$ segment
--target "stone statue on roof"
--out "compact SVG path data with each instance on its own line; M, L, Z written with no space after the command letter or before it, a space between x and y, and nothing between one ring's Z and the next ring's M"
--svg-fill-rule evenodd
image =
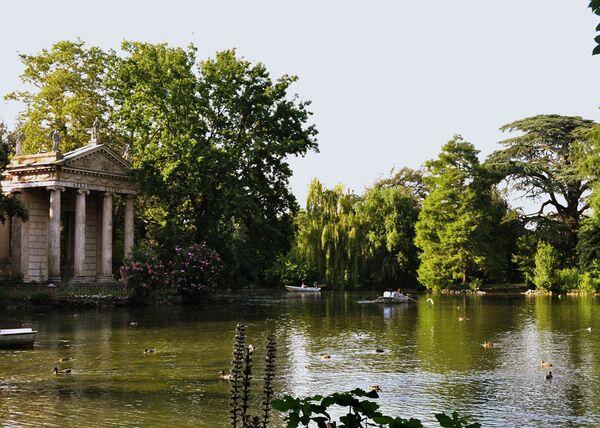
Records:
M90 142L94 144L99 144L99 134L100 122L99 118L96 117L93 123L91 130L91 135Z
M23 135L22 131L18 130L16 133L15 138L15 155L19 156L20 155L22 154L22 149Z
M53 130L50 134L50 138L52 141L52 151L57 152L61 151L60 150L60 145L61 139L60 132L57 130Z

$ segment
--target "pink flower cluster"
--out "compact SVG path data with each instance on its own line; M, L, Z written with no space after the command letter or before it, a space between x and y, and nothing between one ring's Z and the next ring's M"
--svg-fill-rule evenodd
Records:
M154 255L142 255L125 263L121 270L121 275L128 290L132 293L142 297L147 297L153 293L182 295L187 298L193 298L216 287L219 274L223 265L218 254L203 243L184 248L177 247L171 260L165 261Z

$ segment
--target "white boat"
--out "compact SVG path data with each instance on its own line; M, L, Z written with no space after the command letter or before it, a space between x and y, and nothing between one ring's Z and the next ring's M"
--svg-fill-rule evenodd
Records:
M288 291L295 292L320 292L322 288L318 287L307 287L289 286L285 286L285 287Z
M383 293L383 296L379 297L376 301L376 302L381 303L407 303L411 300L408 296L398 292L392 291L387 291Z
M5 348L24 348L33 347L35 339L37 332L29 328L19 328L17 329L0 329L0 349Z

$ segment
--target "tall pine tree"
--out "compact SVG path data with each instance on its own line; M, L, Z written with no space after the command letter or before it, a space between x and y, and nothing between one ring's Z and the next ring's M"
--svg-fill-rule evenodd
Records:
M428 288L437 290L457 286L467 286L480 283L485 278L497 276L502 264L498 255L498 241L493 237L506 211L506 205L495 201L493 197L493 189L485 171L478 161L478 152L473 145L465 141L460 136L456 136L444 146L438 159L426 163L427 175L425 179L431 191L424 201L416 227L416 245L422 250L418 272L419 281Z

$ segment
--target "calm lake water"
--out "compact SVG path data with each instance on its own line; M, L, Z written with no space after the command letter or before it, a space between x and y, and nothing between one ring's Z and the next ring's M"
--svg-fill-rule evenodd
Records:
M6 328L28 323L39 332L35 350L0 351L0 419L4 426L188 426L227 427L228 382L219 381L217 371L228 368L235 325L241 319L248 323L249 343L256 345L257 379L264 356L263 344L268 333L274 333L279 343L277 391L297 395L324 394L377 384L383 389L379 401L384 411L397 415L418 417L430 425L434 412L455 410L472 416L486 426L600 426L600 307L596 298L509 295L463 296L433 296L434 306L427 305L425 296L418 296L419 303L384 307L357 301L376 297L374 293L325 293L321 296L271 292L244 294L223 298L204 311L183 307L75 310L0 308L0 326ZM547 370L540 367L540 358L553 362L554 380L545 381ZM52 367L73 368L73 375L54 377ZM488 339L494 343L493 349L484 349L481 344ZM158 353L145 355L142 350L151 346ZM64 357L73 358L68 363L57 363ZM321 354L331 354L330 360L322 360ZM386 349L382 355L374 351L379 347Z

